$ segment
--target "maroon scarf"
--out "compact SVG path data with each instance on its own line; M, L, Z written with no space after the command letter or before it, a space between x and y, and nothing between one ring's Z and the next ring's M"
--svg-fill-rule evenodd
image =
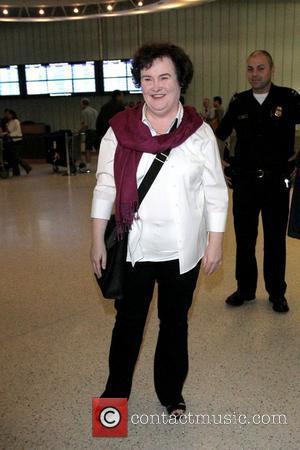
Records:
M177 129L168 134L152 136L148 126L142 122L142 111L143 105L139 105L133 108L129 108L117 114L110 120L110 124L116 136L118 143L116 150L114 161L114 173L116 188L116 220L119 238L123 234L124 230L130 229L135 212L138 207L138 195L136 179L136 174L138 165L143 152L155 154L180 145L187 139L202 125L203 121L194 108L189 106L184 106L184 113L182 121Z

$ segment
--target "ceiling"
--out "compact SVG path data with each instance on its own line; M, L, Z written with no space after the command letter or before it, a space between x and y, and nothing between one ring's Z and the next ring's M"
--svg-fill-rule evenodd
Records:
M0 0L0 21L5 22L44 22L53 21L80 20L101 17L112 17L137 14L142 14L167 10L169 9L193 6L209 2L216 0L108 0L81 2L73 2L53 0L31 0L27 1L11 0L5 3ZM43 9L44 15L39 13L39 9ZM78 9L74 13L74 8Z

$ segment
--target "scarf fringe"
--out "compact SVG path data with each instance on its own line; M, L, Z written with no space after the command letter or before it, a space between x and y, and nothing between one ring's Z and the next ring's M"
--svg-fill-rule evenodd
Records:
M131 229L135 214L137 212L138 208L138 201L133 201L135 202L127 203L122 203L120 206L120 215L118 214L119 219L116 223L117 227L117 240L122 240L124 236L124 234L129 232Z

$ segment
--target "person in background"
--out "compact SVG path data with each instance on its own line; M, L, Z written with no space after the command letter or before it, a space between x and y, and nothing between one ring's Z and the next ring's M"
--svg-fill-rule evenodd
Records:
M210 106L210 99L208 98L204 98L203 101L203 111L201 115L206 123L210 124L213 119L215 114L214 110L215 109Z
M80 133L85 132L85 149L86 167L90 172L91 164L91 152L93 149L98 149L99 143L99 138L96 131L96 122L98 114L98 111L90 106L90 102L88 98L83 98L80 103L81 105L81 126L78 132Z
M210 124L215 132L220 123L224 115L224 110L222 106L222 98L219 96L215 96L213 99L214 114L213 119L212 118Z
M6 153L9 163L12 168L14 176L20 176L20 170L19 165L24 169L27 174L33 169L26 161L22 159L23 137L20 122L17 117L16 112L10 109L5 109L5 115L6 125L5 123L6 131L1 132L5 139L5 147Z
M7 153L7 145L5 145L6 137L6 132L7 130L6 125L7 121L6 114L8 110L9 109L4 109L4 114L2 118L0 120L0 170L1 174L0 175L4 174L3 173L8 175L8 173L5 169L9 169L8 163L9 159L9 157Z
M99 278L106 265L106 250L104 242L104 232L115 201L116 220L121 238L125 230L129 229L128 248L123 298L114 302L117 313L112 336L109 359L109 375L103 397L120 397L129 398L134 370L142 341L146 318L156 282L158 283L158 314L160 322L158 339L154 361L154 383L158 398L169 414L179 417L187 410L182 391L188 368L188 312L192 302L201 262L206 275L211 275L220 267L222 260L222 243L226 220L228 196L216 140L211 128L203 121L194 108L182 105L179 100L181 93L185 91L192 79L193 67L191 60L181 48L171 44L157 43L142 46L133 57L132 70L135 85L142 88L144 103L115 115L110 122L110 127L101 142L92 208L92 241L90 257L94 271ZM138 205L138 187L153 162L162 164L163 152L172 149L142 203Z
M97 118L96 125L97 132L100 139L102 139L109 127L109 121L113 116L119 112L123 111L125 109L124 100L124 93L119 90L114 90L111 94L111 98L108 102L103 105Z
M133 108L135 106L135 102L133 101L129 101L125 107L128 108Z
M6 116L8 111L8 110L6 107L4 110L4 114L2 118L1 117L0 126L0 132L5 132L6 130L6 125L8 120Z
M285 295L287 285L285 279L286 255L286 233L289 209L290 176L294 168L294 162L295 124L300 122L300 95L293 89L276 86L271 82L274 69L273 59L266 50L256 50L247 57L247 77L252 89L234 95L230 103L228 109L216 131L216 137L223 141L236 130L236 142L233 159L230 167L228 162L222 161L228 176L227 181L233 188L233 211L237 250L236 251L236 270L237 290L226 299L227 304L234 307L241 306L246 301L255 300L258 272L255 251L258 228L259 216L261 212L264 237L264 258L263 269L265 284L273 310L279 313L285 313L290 310Z

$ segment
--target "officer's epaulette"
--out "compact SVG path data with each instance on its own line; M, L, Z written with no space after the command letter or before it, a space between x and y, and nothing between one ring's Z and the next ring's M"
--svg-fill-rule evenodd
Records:
M276 89L276 92L282 93L288 97L297 97L299 96L299 92L298 92L294 89L289 87L281 86L274 86L273 84L273 89Z
M289 90L289 94L292 96L298 96L299 94L300 93L295 90L291 88Z
M231 98L229 104L230 102L230 104L235 102L237 99L239 95L240 94L236 92Z

